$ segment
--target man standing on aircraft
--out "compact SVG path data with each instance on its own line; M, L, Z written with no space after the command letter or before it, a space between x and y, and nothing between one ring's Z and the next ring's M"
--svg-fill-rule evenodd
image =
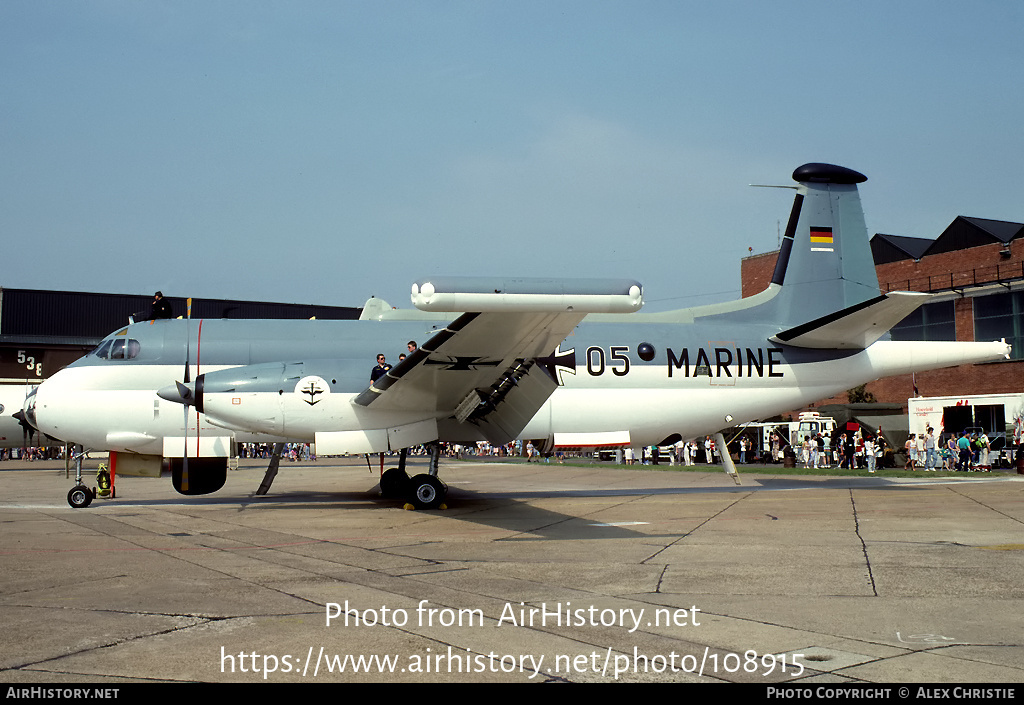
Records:
M133 318L139 322L149 320L171 319L173 316L169 303L164 300L161 292L157 291L151 304L151 310L149 314L145 315L140 312L133 314Z
M418 347L416 341L411 340L407 343L408 353L411 354L416 351Z
M169 303L163 299L163 294L158 290L154 295L154 299L152 303L151 316L149 317L153 320L164 319L169 319L173 317Z
M372 384L374 382L379 378L391 370L391 366L385 362L385 355L381 353L377 355L377 364L372 368L370 378Z

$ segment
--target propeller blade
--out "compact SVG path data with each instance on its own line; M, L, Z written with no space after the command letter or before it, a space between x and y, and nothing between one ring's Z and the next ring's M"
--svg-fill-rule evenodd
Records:
M24 411L16 411L11 416L18 421L23 430L23 447L27 447L29 445L31 438L37 430L26 418Z
M184 381L187 385L191 380L190 377L190 335L187 327L186 357L185 360Z
M188 404L194 401L194 395L192 390L184 384L176 381L176 390L182 399Z

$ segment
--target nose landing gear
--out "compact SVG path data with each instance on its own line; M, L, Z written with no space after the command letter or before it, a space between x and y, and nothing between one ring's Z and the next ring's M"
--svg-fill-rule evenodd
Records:
M70 490L67 496L67 501L72 508L84 508L90 505L94 497L92 490L84 485L78 484Z
M76 466L76 485L68 492L67 497L68 504L75 509L88 507L96 497L115 498L115 490L111 481L110 474L105 466L101 464L97 472L97 483L100 489L87 487L82 480L82 460L86 453L81 445L76 445L72 456Z

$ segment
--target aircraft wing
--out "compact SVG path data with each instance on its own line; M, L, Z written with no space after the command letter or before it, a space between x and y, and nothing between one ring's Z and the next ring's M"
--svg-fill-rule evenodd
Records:
M772 340L797 347L833 349L863 349L870 345L933 296L918 292L890 292L772 336Z
M356 397L355 403L378 410L422 410L437 413L439 425L468 424L466 439L482 434L493 443L502 444L514 438L558 386L557 369L561 355L565 355L565 367L575 369L574 355L559 352L559 345L588 313L637 310L641 306L640 289L636 282L574 281L520 280L481 283L486 280L437 280L417 284L413 299L419 308L428 310L477 309L460 316Z

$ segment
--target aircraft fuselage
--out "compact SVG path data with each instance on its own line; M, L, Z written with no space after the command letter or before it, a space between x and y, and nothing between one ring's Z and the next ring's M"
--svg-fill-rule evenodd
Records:
M91 447L145 454L165 454L164 438L185 436L185 418L192 438L230 437L239 441L284 439L313 442L317 432L387 428L450 415L450 409L398 411L362 407L352 402L366 387L378 352L395 361L409 339L424 340L444 324L428 321L276 321L270 337L266 322L225 320L175 320L135 324L109 338L137 341L135 357L110 359L91 354L53 376L38 392L35 402L35 423L46 433ZM822 399L869 380L914 369L931 360L929 367L960 363L964 344L878 342L861 351L803 349L771 342L768 327L756 335L745 325L742 338L724 326L690 323L584 321L548 358L549 370L560 384L518 435L526 439L550 439L560 433L628 432L632 446L652 445L675 434L687 439ZM207 376L204 414L160 398L154 391L183 379L187 347L191 378ZM427 359L456 373L496 363L481 349L479 356ZM465 442L484 439L465 425L447 440Z

